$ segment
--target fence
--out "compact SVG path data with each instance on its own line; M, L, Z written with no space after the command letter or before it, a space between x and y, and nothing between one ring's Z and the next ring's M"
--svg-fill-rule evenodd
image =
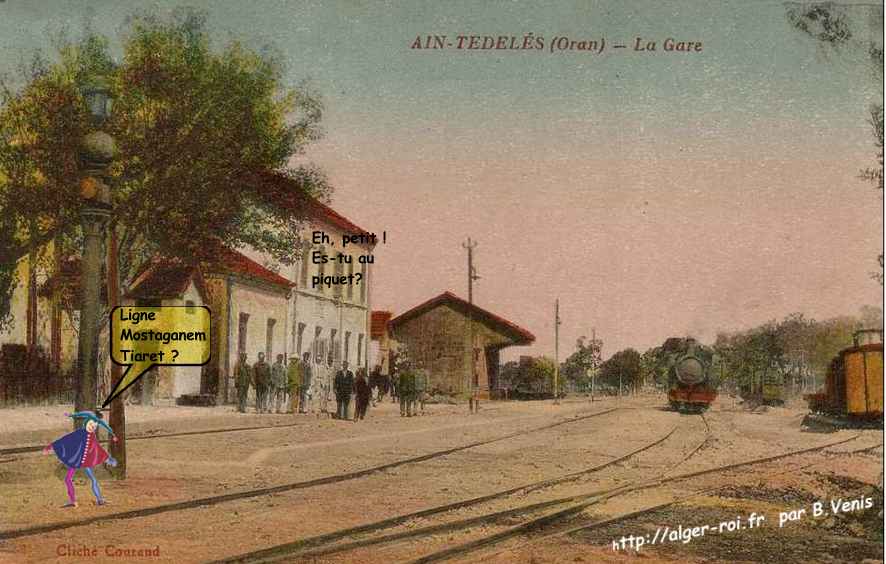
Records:
M0 348L0 406L66 403L71 403L74 399L74 370L63 372L53 369L48 357L40 347L29 349L26 345L14 344L3 344Z

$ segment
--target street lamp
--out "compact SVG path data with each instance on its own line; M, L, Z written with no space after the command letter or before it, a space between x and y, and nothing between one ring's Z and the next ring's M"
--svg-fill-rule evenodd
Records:
M78 385L75 396L75 407L77 411L94 409L97 402L97 344L99 328L102 248L106 225L111 214L111 200L110 189L107 183L108 169L116 153L116 145L113 138L105 132L96 129L83 136L80 141L79 153L82 173L79 185L81 200L81 218L83 233L83 249L81 263L81 300L78 352ZM103 83L95 82L84 87L81 92L90 114L90 118L95 128L103 125L109 116L111 105L110 92Z
M90 117L95 127L101 127L110 116L113 100L110 90L104 80L98 79L85 84L80 90L82 96L89 111Z

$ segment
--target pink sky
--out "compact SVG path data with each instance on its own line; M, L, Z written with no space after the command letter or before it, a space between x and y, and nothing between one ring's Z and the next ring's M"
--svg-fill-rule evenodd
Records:
M595 327L608 355L628 345L642 351L672 335L692 334L709 341L718 329L743 328L797 311L818 318L856 312L862 304L880 304L881 287L868 277L881 246L882 198L874 189L853 177L867 162L863 146L854 159L845 154L846 147L835 147L831 155L784 151L782 159L761 155L755 150L736 150L731 158L718 157L707 143L693 155L678 144L648 140L654 150L642 155L630 149L620 158L586 159L571 145L533 158L531 148L520 159L484 158L491 151L481 145L472 157L461 149L429 155L421 150L392 155L392 149L349 138L346 146L326 141L312 156L328 170L337 188L334 206L363 227L388 233L388 244L377 247L373 307L399 313L447 289L466 297L466 254L460 244L469 236L480 242L474 257L482 279L475 285L475 303L520 324L538 337L535 346L511 349L509 354L553 354L553 308L557 296L561 304L561 359L572 351L576 338Z

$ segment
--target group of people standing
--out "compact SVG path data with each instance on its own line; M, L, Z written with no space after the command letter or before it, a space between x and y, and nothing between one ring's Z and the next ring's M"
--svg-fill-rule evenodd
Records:
M249 365L247 353L241 353L234 372L238 403L238 411L246 413L250 387L254 390L255 400L256 413L295 413L293 412L306 413L310 403L313 372L309 353L305 353L301 361L294 355L286 362L283 354L278 354L274 364L270 365L266 362L264 353L259 352L257 362Z
M418 407L420 407L421 413L424 414L426 399L427 401L428 374L421 364L403 356L397 366L396 371L397 372L395 393L399 400L401 417L412 417L419 414Z
M239 412L246 413L250 389L254 390L256 413L303 413L314 412L313 399L319 400L320 413L327 413L326 405L329 389L328 381L320 374L315 374L317 366L312 365L310 353L305 352L301 360L295 354L286 361L284 354L278 354L272 366L266 362L264 353L260 352L255 363L250 365L247 353L241 353L234 372ZM376 367L368 380L364 368L359 368L356 373L352 372L347 361L343 361L332 382L332 389L336 402L335 419L350 420L350 405L353 397L355 405L353 421L363 420L373 400L373 389L377 390L376 401L381 401L390 392L393 401L400 403L400 415L405 418L424 413L429 380L427 372L420 363L408 358L404 350L398 355L393 377L381 374L380 367Z
M315 412L312 400L317 399L319 404L319 413L327 413L326 400L329 389L328 381L315 377L315 367L310 361L310 353L304 353L302 360L293 355L287 363L284 355L278 354L273 366L266 362L264 353L260 352L255 363L250 365L247 353L241 353L235 369L235 382L239 412L246 413L250 389L254 390L255 406L256 413L302 413ZM349 368L348 362L344 360L340 369L334 376L332 390L335 396L337 407L334 418L349 420L349 408L352 396L356 396L354 421L364 419L372 398L372 392L363 369L358 369L356 376Z

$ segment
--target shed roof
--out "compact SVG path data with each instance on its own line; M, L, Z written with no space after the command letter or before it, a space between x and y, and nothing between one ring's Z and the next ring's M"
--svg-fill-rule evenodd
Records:
M463 312L471 312L474 319L485 322L496 330L510 337L517 345L528 345L535 341L535 336L529 331L502 317L470 303L450 292L446 291L406 311L390 321L390 327L395 328L405 322L421 315L434 308L444 304L449 305Z
M203 301L207 299L204 282L199 268L193 265L187 265L178 260L170 259L154 259L145 267L132 283L126 297L134 299L169 299L181 297L187 289L189 285L193 282Z

